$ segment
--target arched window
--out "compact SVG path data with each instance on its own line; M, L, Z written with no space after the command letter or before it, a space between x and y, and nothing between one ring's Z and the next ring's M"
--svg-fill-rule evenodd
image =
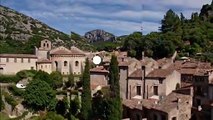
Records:
M49 48L49 44L47 42L47 48Z
M66 67L68 62L66 61L64 61L64 66Z
M47 46L46 45L46 43L43 43L43 47Z
M79 62L77 61L75 61L75 65L76 67L79 66Z
M0 74L3 74L3 70L5 69L1 68L0 69Z

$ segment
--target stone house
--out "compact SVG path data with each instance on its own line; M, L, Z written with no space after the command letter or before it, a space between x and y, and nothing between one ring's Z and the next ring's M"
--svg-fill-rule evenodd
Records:
M180 87L181 82L180 77L180 73L175 70L169 69L156 69L151 72L145 77L145 97L143 98L148 98L157 96L159 97L163 97L168 95L169 94L178 87L178 84Z
M154 99L150 99L138 100L135 99L131 100L124 100L123 103L124 113L124 118L129 118L132 120L141 120L143 117L143 119L152 120L189 120L191 117L192 97L193 96L181 94L173 92L166 96L166 97L159 100Z

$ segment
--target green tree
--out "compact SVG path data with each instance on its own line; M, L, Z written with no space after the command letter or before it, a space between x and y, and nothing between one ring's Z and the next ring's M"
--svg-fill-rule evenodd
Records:
M70 100L70 108L69 109L70 115L76 116L77 115L79 110L80 110L80 104L79 97L77 96L72 100Z
M119 71L117 57L113 55L111 59L109 70L110 74L109 72L109 78L110 88L111 96L108 100L108 106L109 114L107 116L108 119L111 120L120 120L122 116L122 105L120 96L120 92L119 75Z
M44 120L64 120L64 117L60 115L55 113L56 112L48 112L45 117Z
M49 74L46 72L39 70L35 75L33 78L33 79L45 81L47 83L51 86L52 86L52 81Z
M4 104L2 98L2 90L0 85L0 112L3 110L4 106Z
M63 77L61 73L57 71L55 71L50 74L50 78L52 82L50 83L53 85L51 85L54 89L59 88L63 86Z
M102 120L106 120L107 119L108 109L108 105L107 100L105 96L102 92L103 91L97 91L97 93L95 93L92 101L93 118L94 119L98 120L98 119Z
M88 58L86 60L85 67L82 78L83 86L82 99L81 104L82 102L82 110L81 108L82 117L84 120L88 120L91 116L92 109L91 102L92 101L91 97L90 82L90 64Z
M27 105L28 106L33 109L35 110L39 110L52 109L52 107L55 102L55 94L51 87L45 82L41 80L35 80L35 79L30 82L30 83L26 88L24 95L24 100Z
M128 51L128 55L132 57L141 58L141 53L143 49L144 44L142 40L142 36L141 32L135 32L131 34L127 37L126 37L124 42L123 49Z
M181 26L181 23L178 15L176 14L175 14L171 9L167 11L165 16L164 17L164 18L161 22L161 23L162 24L160 29L163 33L170 32L168 31L173 32L179 32L177 31L181 28L180 24Z
M73 72L71 72L68 77L68 81L65 83L66 87L74 87L75 82L74 81L74 77L72 73Z

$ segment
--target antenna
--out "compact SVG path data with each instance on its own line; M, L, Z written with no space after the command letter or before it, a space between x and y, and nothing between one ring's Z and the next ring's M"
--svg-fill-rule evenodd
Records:
M141 35L143 35L143 15L144 5L142 3L141 8L142 12L141 19Z

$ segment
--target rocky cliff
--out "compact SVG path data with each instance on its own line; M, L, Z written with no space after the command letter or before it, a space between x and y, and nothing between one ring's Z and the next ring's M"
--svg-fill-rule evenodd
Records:
M86 33L85 33L84 37L87 39L88 39L89 42L92 43L103 41L113 41L111 42L115 41L115 36L112 34L103 30L97 29L98 30L93 30Z

